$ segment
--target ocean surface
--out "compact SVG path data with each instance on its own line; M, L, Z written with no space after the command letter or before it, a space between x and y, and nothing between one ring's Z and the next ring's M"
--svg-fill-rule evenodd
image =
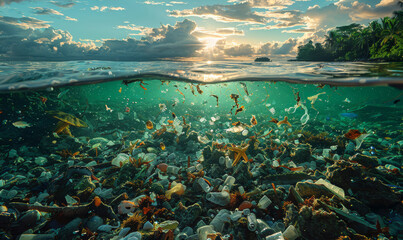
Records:
M8 207L0 211L5 220L0 223L0 234L11 238L29 233L67 239L107 239L123 235L123 229L141 234L143 239L173 239L181 234L189 239L253 239L307 239L340 239L344 236L357 240L360 234L372 239L377 236L399 239L403 236L402 208L403 120L403 63L287 62L132 62L72 61L68 62L1 62L0 70L0 203ZM84 206L85 211L70 213L69 207ZM106 212L97 210L99 206L112 208ZM317 231L318 226L326 230Z

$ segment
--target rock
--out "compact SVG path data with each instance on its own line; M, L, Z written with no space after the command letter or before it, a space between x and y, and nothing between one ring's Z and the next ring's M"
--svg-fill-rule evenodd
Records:
M333 193L328 189L325 186L307 182L298 182L296 185L295 189L300 195L300 196L304 198L314 196L319 199L322 195L328 197L332 197L333 195Z
M176 207L175 214L175 219L179 221L179 228L182 228L186 226L192 226L202 213L202 207L197 203L187 207L182 205L183 206L180 206Z
M18 156L17 150L13 149L11 149L8 153L8 158L13 159L17 158Z
M327 179L328 180L332 183L346 190L350 188L350 184L353 179L360 178L362 173L362 169L361 169L360 165L349 162L342 160L335 162L334 164L327 168L327 170L325 174Z
M378 158L374 156L369 156L361 154L357 154L351 157L350 156L350 161L356 162L361 165L367 168L374 168L379 165L378 160Z
M309 144L301 144L294 148L292 148L290 156L291 156L293 162L294 162L297 164L308 162L312 161L312 152L311 145Z
M95 232L103 223L103 219L98 216L94 216L90 218L89 218L86 224L89 229L93 232Z
M152 230L153 228L153 224L151 222L147 221L143 226L143 230L148 231Z
M80 226L82 223L82 219L80 218L75 218L75 219L71 221L66 225L60 229L58 235L57 239L64 240L70 240L75 238L76 232L77 231L78 231Z
M296 207L292 204L286 205L286 214L284 220L285 225L288 226L293 225L300 230L301 234L304 239L336 239L342 236L348 235L347 225L337 217L335 213L329 212L331 213L321 210L315 210L311 207L304 206L298 211Z
M9 230L14 234L20 234L26 231L31 228L35 227L39 221L41 216L38 210L29 210L21 215L19 219L9 225Z
M35 161L36 164L41 166L46 164L47 163L47 159L44 157L37 157L36 156Z
M360 179L356 180L350 184L353 193L356 198L360 200L365 204L371 207L378 208L387 207L391 207L401 201L401 197L399 193L395 193L390 187L384 184L380 181L374 178L370 178L366 177L368 178Z
M271 60L267 57L259 57L255 59L254 62L271 62Z

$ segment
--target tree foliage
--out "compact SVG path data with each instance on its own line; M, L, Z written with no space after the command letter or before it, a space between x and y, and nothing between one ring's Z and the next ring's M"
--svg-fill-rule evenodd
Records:
M297 60L308 61L352 61L373 59L391 61L403 61L403 11L395 11L393 17L386 17L376 21L371 22L367 27L355 23L345 26L341 26L331 31L329 31L323 44L319 43L313 44L312 40L306 44L298 47L298 51Z

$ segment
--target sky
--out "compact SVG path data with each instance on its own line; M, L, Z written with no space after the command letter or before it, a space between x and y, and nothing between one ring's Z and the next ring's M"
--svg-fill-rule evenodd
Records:
M323 42L325 34L337 26L347 25L354 22L366 25L371 21L387 16L392 16L397 9L399 0L214 0L177 0L173 1L125 0L0 0L0 59L5 60L117 60L130 61L169 60L217 60L250 59L260 56L267 56L273 59L280 58L292 58L296 56L298 46L311 40L315 42Z

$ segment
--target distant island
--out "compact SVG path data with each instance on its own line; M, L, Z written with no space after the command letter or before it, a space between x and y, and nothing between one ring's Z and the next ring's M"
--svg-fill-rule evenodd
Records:
M395 11L393 18L387 17L383 18L378 21L373 21L366 27L355 23L345 26L338 27L334 30L329 31L323 44L319 43L314 44L311 40L306 44L298 47L298 53L295 61L403 61L403 11ZM403 7L403 2L400 2L400 7Z
M271 62L271 60L267 57L259 57L255 59L254 62Z

